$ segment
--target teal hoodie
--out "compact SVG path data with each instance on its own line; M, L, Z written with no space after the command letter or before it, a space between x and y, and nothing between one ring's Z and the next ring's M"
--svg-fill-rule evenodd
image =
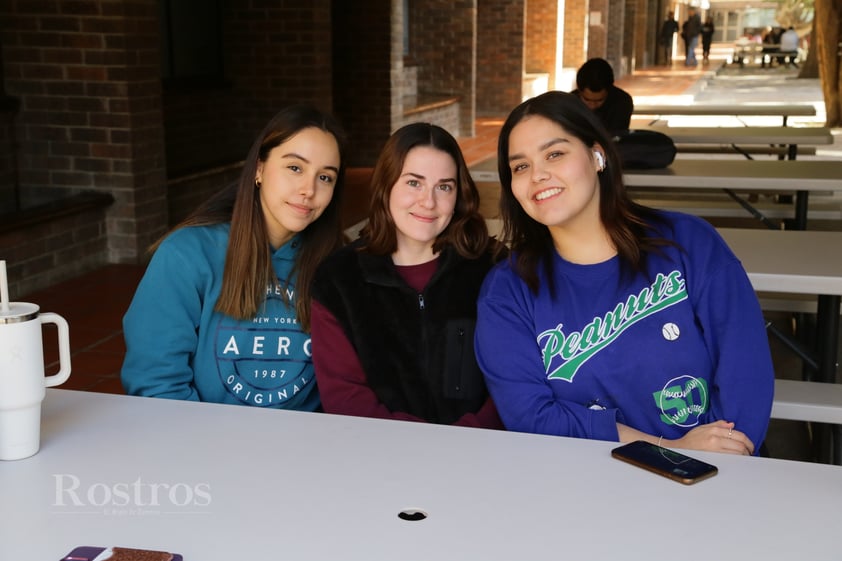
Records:
M181 228L169 235L155 252L123 321L126 350L121 377L126 392L134 395L301 410L316 410L320 404L315 382L310 347L310 335L301 330L295 311L294 278L287 289L290 305L285 305L281 293L293 267L299 241L298 236L272 253L272 265L282 285L278 288L267 287L266 298L257 316L249 320L237 320L213 310L221 290L230 224Z

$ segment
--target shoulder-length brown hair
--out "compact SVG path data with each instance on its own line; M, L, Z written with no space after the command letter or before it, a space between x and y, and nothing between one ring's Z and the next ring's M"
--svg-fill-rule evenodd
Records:
M265 298L267 285L288 285L291 279L278 279L272 266L268 233L255 182L258 163L267 161L270 151L306 128L316 128L332 135L337 141L340 157L340 167L331 200L321 216L298 235L299 247L291 276L297 275L295 304L297 317L303 329L309 330L310 316L310 285L317 265L330 253L341 246L343 239L339 212L344 182L346 139L344 131L334 118L312 107L304 105L294 105L283 109L271 119L257 137L248 153L238 181L219 191L173 229L230 222L230 232L220 296L214 306L217 311L238 319L254 318Z
M380 255L390 255L397 250L397 229L389 208L390 195L401 174L408 153L415 147L424 146L431 147L450 155L457 167L457 198L453 216L449 224L433 243L433 252L440 252L445 246L451 246L461 255L467 258L477 258L487 249L489 242L488 231L484 220L479 211L479 193L471 177L460 148L454 137L441 127L427 123L412 123L399 129L391 135L384 146L374 167L371 182L372 197L368 222L361 232L362 244L361 249Z
M643 270L646 254L673 243L659 236L657 225L665 225L663 219L652 209L638 204L631 200L623 183L620 159L614 147L614 142L593 112L574 94L557 91L551 91L525 101L511 112L500 131L498 146L498 169L501 185L500 209L503 222L502 240L510 245L512 258L516 252L515 270L534 293L539 289L538 265L543 262L548 278L552 283L551 266L555 248L548 228L530 217L519 204L512 191L512 175L509 163L509 139L513 128L527 116L538 115L554 122L591 148L598 144L604 151L606 162L604 170L598 173L600 196L600 218L617 251L626 273Z

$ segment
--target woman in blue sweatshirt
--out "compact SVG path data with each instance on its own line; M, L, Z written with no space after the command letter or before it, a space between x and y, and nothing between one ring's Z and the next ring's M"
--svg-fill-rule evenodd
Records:
M123 322L127 350L121 374L126 392L135 395L313 411L320 407L312 365L309 333L310 301L309 286L317 264L342 243L339 209L343 175L344 134L333 118L311 107L293 106L280 111L257 137L247 156L239 181L217 193L159 242Z
M747 454L757 453L765 437L772 403L774 375L763 318L754 292L743 267L712 226L695 216L654 210L634 203L624 189L619 161L609 136L593 115L573 94L550 92L526 101L513 110L501 130L498 151L504 241L512 245L512 257L491 270L480 293L475 343L478 360L504 424L509 430L626 442L640 440L680 448Z

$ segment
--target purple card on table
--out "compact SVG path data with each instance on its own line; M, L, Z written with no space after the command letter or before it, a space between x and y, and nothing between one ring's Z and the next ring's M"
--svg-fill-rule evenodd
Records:
M174 554L167 552L139 549L116 547L98 547L82 546L76 548L59 561L182 561L182 556L178 554Z

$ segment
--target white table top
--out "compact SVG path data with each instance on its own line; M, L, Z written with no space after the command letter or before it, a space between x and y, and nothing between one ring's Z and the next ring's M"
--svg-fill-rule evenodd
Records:
M805 127L801 128L789 127L760 126L726 127L674 127L649 125L641 128L658 132L668 135L677 144L735 144L739 145L756 144L762 145L779 144L828 145L833 143L833 135L828 127Z
M229 561L233 559L356 560L522 560L574 558L651 560L655 551L681 551L681 559L730 560L839 559L842 548L837 532L842 514L842 467L808 463L694 452L690 455L719 466L718 476L688 487L610 458L615 443L233 406L204 404L50 389L44 402L42 449L34 458L0 464L0 560L56 560L78 545L142 547L182 553L186 561ZM428 519L411 523L396 517L403 509L421 509L428 513ZM158 506L149 506L153 485L159 488ZM67 490L73 484L80 504L74 504Z
M745 268L755 290L788 293L842 295L842 231L808 231L730 228L718 228L719 232Z
M749 104L745 103L731 104L712 104L694 103L689 105L667 104L635 104L633 113L637 115L696 115L731 116L816 116L815 106L811 104Z

